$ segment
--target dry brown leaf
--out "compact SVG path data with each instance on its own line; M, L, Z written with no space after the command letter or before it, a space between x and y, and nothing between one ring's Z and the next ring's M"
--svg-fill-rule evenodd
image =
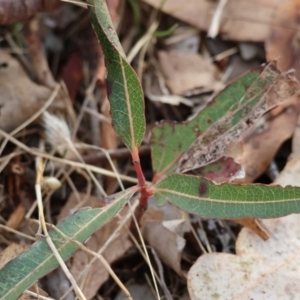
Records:
M14 243L12 243L0 253L0 269L2 269L5 264L16 257L24 251L29 248L29 245L22 245Z
M298 28L300 24L300 8L298 0L280 1L278 7L274 14L275 25L271 27L271 31L269 36L266 40L265 44L266 54L268 60L278 59L278 67L281 71L285 71L291 68L294 68L296 72L295 73L297 78L300 79L300 66L299 62L300 58L299 37L299 32Z
M141 222L142 232L143 236L150 246L154 248L158 256L162 261L164 263L170 267L180 276L185 277L181 267L181 262L182 252L185 246L186 242L183 236L185 232L190 230L189 229L185 219L184 219L181 211L175 207L170 205L163 206L165 207L148 208L142 217Z
M220 21L220 31L224 38L237 41L252 41L261 42L268 38L270 34L272 24L277 24L281 25L274 17L281 13L280 6L283 1L273 0L251 1L245 0L229 0L223 9ZM183 5L182 0L167 0L162 7L162 11L176 18L194 26L201 30L208 31L211 24L214 13L218 5L218 1L196 0L186 0ZM161 5L161 0L144 0L142 1L149 4L159 9ZM285 25L288 26L289 22Z
M12 24L16 22L23 21L29 18L39 11L51 11L55 9L61 5L61 1L57 0L46 0L48 1L38 0L25 1L15 0L0 0L0 8L1 6L0 15L0 24L6 24L4 25Z
M274 299L278 299L283 300L300 298L299 280L300 272L300 220L299 215L294 214L286 217L276 219L262 220L262 224L267 230L270 235L270 240L264 241L248 228L244 228L239 235L236 245L236 255L221 253L208 254L200 257L192 267L188 274L188 287L191 299L219 299L230 300L235 299L244 300L253 299L257 300ZM285 168L273 184L300 186L300 159L296 158L288 163Z
M54 298L50 298L47 293L43 290L36 284L28 288L28 290L42 296L47 297L48 297L49 300ZM19 300L36 300L37 298L37 297L26 294L21 295L18 299Z
M0 128L6 132L10 132L28 119L39 109L40 109L51 94L51 90L45 87L38 85L30 80L17 60L5 53L0 53L0 96L1 94L0 103L1 114L0 123Z
M40 34L40 26L41 28L40 19L36 16L28 21L25 26L25 35L27 40L28 50L30 54L32 64L36 73L37 82L51 89L55 88L56 83L48 65L47 59L43 43Z
M108 279L109 275L108 271L104 267L101 262L97 259L88 271L80 280L79 277L85 267L93 258L93 256L79 249L72 258L72 265L70 270L76 281L82 288L82 290L87 299L91 299L95 295L102 284ZM123 227L119 233L118 237L107 246L102 254L109 264L120 258L131 247L131 243L128 238L128 233L127 229ZM89 239L86 245L90 250L97 252L110 237L117 227L119 220L118 218L114 218L110 222L106 224ZM66 204L59 215L58 220L59 221L71 214L75 207L88 206L94 208L104 206L100 198L90 196L87 201L78 206L77 197L72 193ZM120 213L121 217L128 213L128 209L126 206ZM85 195L79 193L80 199L84 199Z
M299 95L295 95L277 108L273 109L268 115L268 119L263 122L254 132L249 135L242 141L243 151L243 156L237 159L245 171L245 178L235 180L235 183L251 183L265 171L273 159L282 143L292 136L295 128L300 111Z
M196 88L204 88L214 90L214 89L219 81L218 78L219 77L217 68L210 62L204 59L201 55L197 54L188 53L184 53L173 51L165 52L167 51L158 51L158 57L159 61L168 86L173 94L181 94Z

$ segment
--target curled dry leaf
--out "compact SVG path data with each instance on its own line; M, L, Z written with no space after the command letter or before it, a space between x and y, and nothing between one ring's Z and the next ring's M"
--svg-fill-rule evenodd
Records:
M31 81L20 65L18 61L8 54L1 53L0 58L0 96L1 94L0 103L1 114L0 121L0 128L6 132L10 132L17 127L30 118L36 111L42 107L51 94L51 90L43 86L41 86Z
M98 259L87 269L85 274L83 271L88 265L93 258L92 254L87 253L80 249L73 257L72 261L72 265L70 270L78 284L81 284L83 292L87 299L91 299L97 292L100 287L109 277L109 273ZM102 254L109 264L110 264L119 258L130 248L131 244L128 238L128 230L123 226L116 239L115 239L107 246ZM89 249L96 252L101 248L114 232L118 225L119 219L115 218L106 224L89 239L86 245ZM69 198L65 206L62 210L57 220L61 220L71 214L76 207L89 206L94 208L103 206L104 205L100 199L96 197L90 197L84 202L80 204L75 194L72 194ZM128 209L126 207L119 213L123 217L128 213ZM87 196L80 194L80 199L83 199Z
M40 0L23 1L17 0L0 0L0 8L1 6L0 15L0 24L5 25L14 24L12 23L23 21L31 17L36 13L42 11L51 11L57 8L61 5L61 0L48 0L46 1Z
M221 253L207 254L200 257L192 267L188 274L188 287L191 299L220 299L224 300L239 299L253 299L257 300L272 299L298 299L300 296L299 281L300 271L300 222L299 215L291 215L286 217L275 219L263 220L262 223L269 233L270 237L267 241L264 241L248 228L244 228L238 237L236 245L236 255ZM300 164L299 157L288 163L285 168L274 183L284 186L292 184L299 186Z

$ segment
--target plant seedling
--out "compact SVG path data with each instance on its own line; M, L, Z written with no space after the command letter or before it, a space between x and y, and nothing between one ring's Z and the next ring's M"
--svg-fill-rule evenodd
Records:
M134 71L127 60L112 23L104 0L88 0L92 24L103 49L107 71L106 86L111 108L111 115L115 131L130 151L138 180L137 185L110 197L109 204L101 209L83 208L58 225L58 229L72 240L67 240L56 231L50 230L49 234L62 258L67 260L79 247L71 241L83 242L98 229L116 215L125 204L128 199L138 192L140 193L139 205L141 210L147 209L148 196L154 195L159 206L168 202L185 211L207 218L233 219L238 218L272 218L300 212L300 188L291 186L285 187L257 184L239 185L227 183L218 185L200 176L184 174L208 165L220 164L220 159L224 158L229 148L246 134L263 114L281 103L299 89L299 85L291 72L281 73L274 62L245 74L229 85L220 93L191 121L181 124L169 122L162 122L154 127L151 132L152 163L155 174L151 185L146 184L140 161L138 150L142 142L145 131L144 99L141 85ZM22 292L39 278L58 266L58 262L47 245L46 241L42 238L29 249L7 264L0 272L0 299L16 299Z

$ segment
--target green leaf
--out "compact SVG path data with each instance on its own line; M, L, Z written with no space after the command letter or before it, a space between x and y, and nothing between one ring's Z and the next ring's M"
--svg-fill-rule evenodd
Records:
M240 185L228 184L215 185L210 181L200 177L178 174L173 174L156 184L153 188L153 192L157 200L157 205L163 205L168 201L183 210L200 216L204 218L215 218L228 219L252 217L255 218L273 218L300 212L300 188L296 187L288 186L284 188L280 186L271 186L259 184Z
M153 36L158 37L164 37L169 35L175 31L175 30L178 26L177 22L176 24L172 25L169 29L162 31L155 31L153 35Z
M45 238L41 238L40 240L34 243L31 247L16 258L6 264L0 271L0 300L16 299L31 285L40 278L54 269L59 265L55 257L49 247ZM61 223L57 227L61 232L76 241L83 243L98 229L116 215L125 204L127 200L136 192L136 188L132 188L109 197L112 202L105 207L93 209L89 207L84 208L79 210ZM51 230L49 234L64 261L69 258L78 250L78 246L66 239L57 231Z
M110 18L108 10L105 1L101 0L88 0L88 3L91 4L90 13L93 26L100 42L104 53L106 67L108 72L106 80L108 98L110 102L112 119L113 125L117 133L131 152L134 152L141 144L145 131L144 102L142 88L135 72L127 61L123 50Z
M241 138L258 119L263 113L277 105L295 92L299 85L297 81L288 73L281 73L272 63L264 67L247 73L228 86L214 99L191 121L180 124L168 122L164 122L153 128L152 133L151 141L153 168L158 174L155 176L159 177L176 169L178 162L180 161L178 172L185 172L192 169L201 167L218 159L224 155L229 145Z

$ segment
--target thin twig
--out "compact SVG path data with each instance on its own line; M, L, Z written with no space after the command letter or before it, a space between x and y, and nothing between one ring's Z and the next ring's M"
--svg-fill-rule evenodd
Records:
M106 159L108 154L109 155L111 159L130 158L131 156L131 152L127 149L129 148L118 148L120 149L108 150L104 150L107 152L103 153L94 153L87 155L82 156L83 160L87 163L91 163L100 162ZM139 156L143 155L147 155L150 154L150 150L151 150L149 145L141 145L139 149ZM80 145L76 145L77 150L79 147L80 149Z
M85 109L88 105L89 101L91 101L94 99L93 90L95 89L97 78L98 77L94 76L90 84L86 90L85 93L85 98L82 105L79 113L77 117L76 122L73 127L72 136L72 140L75 140L76 135L80 125L82 119L84 115Z
M108 196L102 187L99 183L95 176L92 172L91 170L87 169L86 170L92 179L96 186L104 197ZM73 152L80 161L80 162L84 164L84 161L79 153L70 139L67 139L67 142Z
M213 251L210 244L205 230L204 229L202 221L200 217L197 218L199 226L202 230L203 230L205 242L206 243L206 247L209 253L213 253Z
M187 214L185 212L185 218L188 223L191 230L200 248L204 254L208 253L208 252L203 245L200 239L199 238L199 237L191 223L191 222Z
M127 60L130 64L142 47L150 41L153 35L153 34L158 27L159 23L156 19L151 25L147 31L138 41L131 50L129 54L127 56Z
M10 160L16 156L22 155L25 152L21 151L15 151L13 152L8 155L1 157L0 162L1 162L0 169L0 173L2 172L5 167L9 164Z
M19 47L16 43L12 37L10 33L6 33L5 38L5 39L9 45L12 49L12 53L15 53L19 58L25 68L26 68L29 73L32 73L32 66L29 62L25 57L23 49L19 48Z
M40 295L38 295L38 294L28 290L27 290L22 293L25 294L26 294L34 297L41 300L54 300L54 298L47 297Z
M93 5L83 2L85 1L75 0L61 0L62 2L66 2L74 4L82 8L83 8L87 9L90 5L91 6Z
M120 233L121 227L122 229L131 217L131 211L129 211L129 213L125 216L120 217L121 216L117 215L118 216L120 220L120 222L117 227L114 231L105 242L104 245L96 252L100 255L105 251L110 244L111 243L119 236L119 231ZM78 280L82 280L81 279L86 273L94 262L96 261L97 257L93 257L89 262L83 269L80 274L78 278ZM136 200L133 204L133 209L135 209L138 205L138 201ZM72 286L64 295L63 297L67 295L72 290Z
M132 299L132 298L129 292L112 269L103 256L100 254L91 250L81 243L77 241L70 238L60 231L56 226L52 225L51 226L52 228L59 233L66 239L73 243L77 246L82 250L92 255L96 258L99 259L109 273L115 281L120 288L125 294L128 298L128 299Z
M138 224L137 220L135 216L134 211L130 202L130 200L128 203L131 211L132 213L132 217L138 233L139 237L141 241L143 250L145 255L146 261L148 264L152 278L158 300L160 299L160 296L156 280L154 273L153 267L152 267L148 252L143 238Z
M23 233L9 227L4 225L0 224L0 228L1 228L9 232L11 232L15 234L23 237L32 241L36 241L36 238Z
M158 267L158 271L164 292L167 299L168 300L173 300L173 298L167 287L165 282L164 277L163 267L161 262L154 248L152 247L151 246L151 251Z
M209 37L214 38L218 35L219 31L220 24L221 20L222 13L224 8L227 3L228 0L220 0L216 9L213 16L209 29L207 35Z
M91 149L99 150L103 152L104 153L100 153L105 156L109 163L112 169L116 176L116 178L122 190L124 191L125 189L122 182L118 172L112 159L110 153L110 151L105 149L101 147L96 146L82 143L83 144L75 144L75 146L76 148ZM126 149L128 150L127 147Z
M108 124L111 124L111 120L109 118L102 114L88 107L86 107L82 110L86 113L90 114L92 116L96 117L99 121L104 122Z
M36 180L35 189L37 200L38 207L39 211L39 217L40 225L42 228L47 242L62 269L67 277L71 283L77 296L82 300L86 300L85 296L84 295L78 286L75 280L60 255L48 233L48 232L44 216L43 207L41 188L42 177L44 166L41 158L37 156L36 160L37 176Z
M19 141L1 129L0 130L0 135L4 136L5 138L13 143L22 149L30 154L35 156L39 156L49 160L51 160L69 165L87 170L107 176L114 177L115 179L116 175L114 172L106 170L102 168L73 161L57 157L54 156L35 149L27 147L25 144ZM120 174L119 176L122 180L133 183L137 183L137 179L132 177Z

